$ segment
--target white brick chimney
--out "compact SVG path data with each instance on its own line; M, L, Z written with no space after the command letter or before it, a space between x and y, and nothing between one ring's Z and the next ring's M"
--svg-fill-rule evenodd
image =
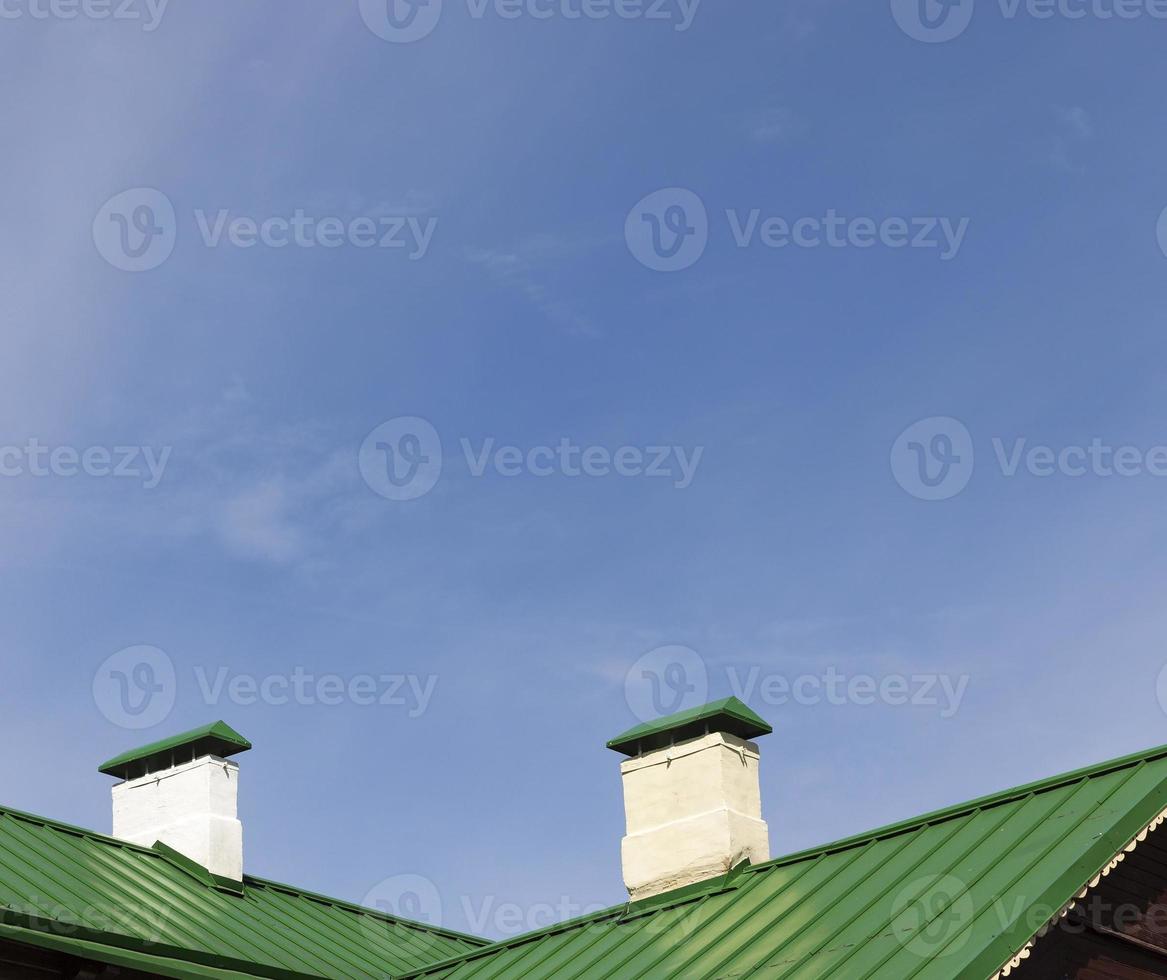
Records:
M654 896L686 885L723 875L747 858L753 865L770 859L768 829L761 813L758 747L749 738L771 732L770 726L735 697L637 727L608 743L608 747L632 757L621 764L627 832L622 842L623 878L632 900Z
M225 757L250 749L250 743L220 721L212 725L121 755L102 766L100 771L124 779L112 788L113 817L112 836L150 848L160 841L220 877L241 882L243 875L243 828L237 816L239 766Z

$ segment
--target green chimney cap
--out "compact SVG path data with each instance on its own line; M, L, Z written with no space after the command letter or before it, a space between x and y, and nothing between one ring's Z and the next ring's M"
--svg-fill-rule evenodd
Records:
M209 755L227 757L247 750L253 747L250 742L222 721L216 722L124 753L102 764L98 772L128 780Z
M711 732L722 732L748 739L771 733L773 729L767 722L736 697L730 697L637 726L606 743L608 748L629 756L633 756Z

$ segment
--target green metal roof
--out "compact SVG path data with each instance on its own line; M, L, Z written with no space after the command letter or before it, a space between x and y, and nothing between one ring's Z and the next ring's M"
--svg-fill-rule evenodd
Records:
M217 880L167 848L148 848L0 807L0 937L165 976L187 978L275 977L280 978L382 978L484 945L481 939L411 922L266 880L245 875L243 888Z
M105 762L99 768L99 772L124 779L130 779L208 755L215 755L223 758L251 749L252 745L248 740L222 721L217 722L128 751Z
M728 876L465 953L406 976L461 980L670 980L789 979L818 980L988 980L1123 849L1167 808L1167 751L1165 747L1009 791L758 866L735 869Z
M726 732L744 738L752 738L771 733L772 727L736 697L730 697L637 726L606 743L608 748L632 756L713 731Z

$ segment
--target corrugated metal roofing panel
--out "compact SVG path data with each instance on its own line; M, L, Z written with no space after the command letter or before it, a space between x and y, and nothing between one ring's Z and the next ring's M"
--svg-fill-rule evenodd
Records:
M483 945L483 941L446 930L435 929L261 879L245 876L243 895L208 885L159 852L16 811L0 809L0 921L3 925L81 944L118 947L150 957L171 957L210 968L254 975L341 978L378 978L416 968Z
M746 870L726 879L518 937L407 975L443 980L730 980L796 978L800 980L987 980L1167 807L1167 747L1023 787Z

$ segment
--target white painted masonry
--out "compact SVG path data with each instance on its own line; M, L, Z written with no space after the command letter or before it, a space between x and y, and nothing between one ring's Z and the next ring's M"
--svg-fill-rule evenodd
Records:
M242 826L237 817L238 764L210 755L115 785L112 791L114 837L145 846L161 841L218 876L240 882L243 872L243 849Z
M770 859L768 828L761 814L758 745L728 733L711 733L633 758L621 763L627 830L622 843L623 877L632 900L645 898L725 873L746 858L755 864Z

